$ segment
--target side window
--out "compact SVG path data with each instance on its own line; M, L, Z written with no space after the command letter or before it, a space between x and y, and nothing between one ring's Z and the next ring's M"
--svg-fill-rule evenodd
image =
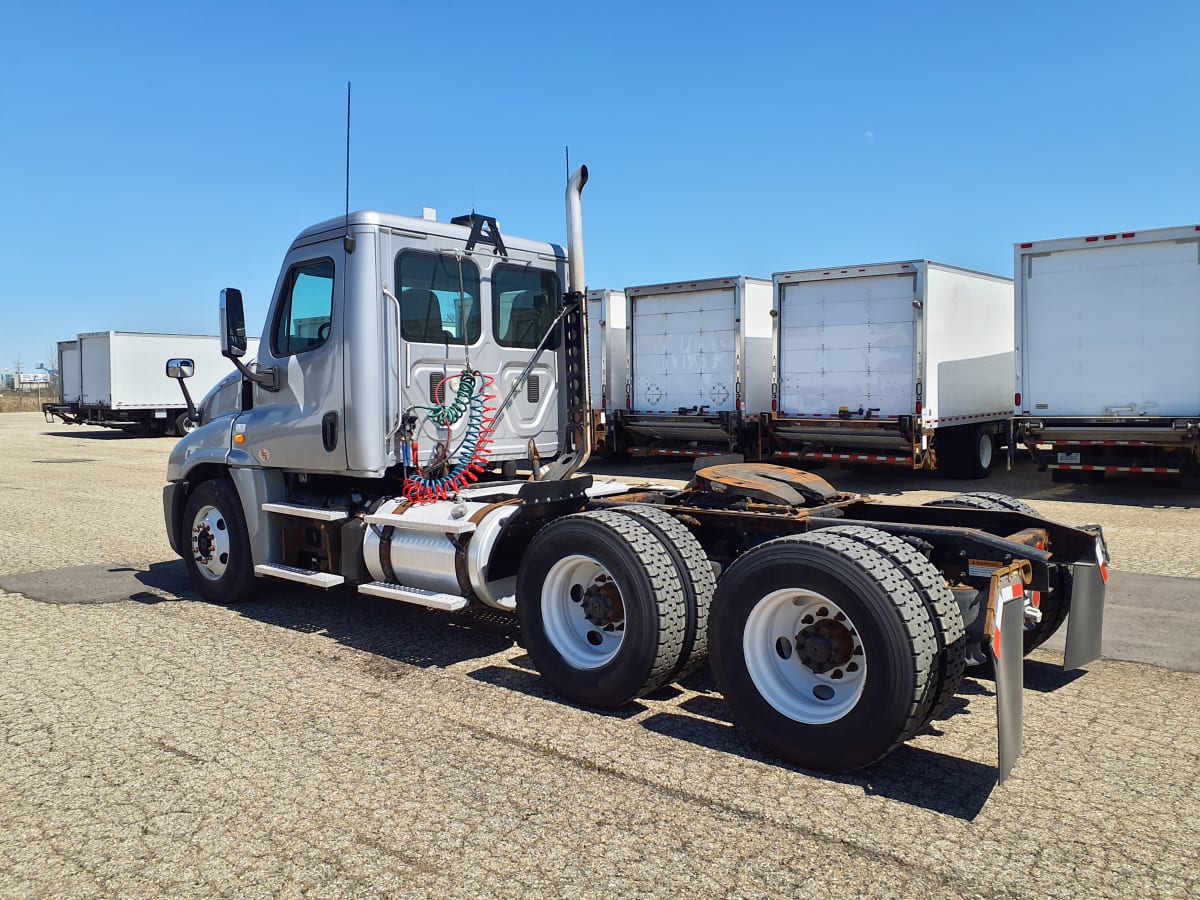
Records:
M328 341L331 325L335 268L332 259L324 259L296 265L289 272L284 287L284 301L281 305L273 333L272 351L276 357L288 356L316 348Z
M553 322L558 312L558 302L561 292L557 275L553 271L499 264L495 269L492 280L492 305L495 339L503 346L535 349Z
M458 259L454 255L405 250L397 255L395 267L401 307L401 337L407 341L430 343L475 343L481 333L480 295L480 275L477 267L469 258Z

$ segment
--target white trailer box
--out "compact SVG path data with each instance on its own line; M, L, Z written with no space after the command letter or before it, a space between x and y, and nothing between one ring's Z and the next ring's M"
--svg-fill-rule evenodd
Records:
M751 432L757 433L757 413L766 408L770 386L771 283L765 279L741 276L626 288L629 309L624 407L619 417L620 443L633 454L714 455L744 448Z
M627 300L624 291L607 289L589 291L587 298L589 387L593 424L594 452L612 452L608 426L608 413L611 408L624 402L626 375Z
M81 400L82 384L81 357L78 340L58 341L58 366L61 401L65 403L77 403Z
M787 272L774 275L774 398L768 428L776 456L859 464L886 464L914 468L936 468L969 477L983 477L989 471L998 437L1006 433L1014 387L1013 338L1013 283L1008 279L923 260Z
M1042 466L1052 468L1056 480L1098 480L1107 472L1167 473L1195 477L1200 450L1200 368L1196 364L1196 346L1200 336L1200 226L1190 226L1022 243L1015 245L1018 435Z
M217 336L107 331L79 334L77 341L60 343L60 365L77 355L79 376L76 394L64 393L63 404L47 404L47 416L56 415L68 422L95 424L159 434L174 430L182 431L186 423L180 418L187 410L179 384L165 375L165 362L174 356L194 359L194 374L187 384L193 398L200 399L234 367L220 353L220 342ZM257 350L257 339L250 339L247 356L252 358ZM64 375L64 388L70 382Z

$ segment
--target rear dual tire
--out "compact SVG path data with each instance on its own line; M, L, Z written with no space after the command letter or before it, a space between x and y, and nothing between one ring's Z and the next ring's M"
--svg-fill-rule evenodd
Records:
M542 677L562 697L583 705L612 710L665 685L676 671L684 648L687 621L685 588L672 556L656 533L633 517L613 511L592 511L553 520L532 539L524 555L517 582L517 616L527 651Z
M800 766L830 772L852 771L872 764L923 727L933 707L929 692L937 693L938 639L924 601L901 566L860 536L823 531L775 539L746 552L727 569L719 582L710 620L710 659L714 675L735 720L766 750Z
M1067 617L1069 590L1060 589L1049 592L1042 592L1038 599L1042 618L1040 622L1026 622L1023 633L1023 654L1027 655L1048 640L1062 625ZM1018 499L1000 493L979 491L963 493L924 504L928 506L943 506L998 511L1017 512L1032 516L1038 516L1037 511L1028 504Z

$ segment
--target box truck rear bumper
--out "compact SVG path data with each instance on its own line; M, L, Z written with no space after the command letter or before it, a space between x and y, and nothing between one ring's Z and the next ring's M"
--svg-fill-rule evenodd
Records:
M783 458L891 465L919 468L923 457L919 449L906 434L912 424L896 419L869 420L829 419L820 420L772 417L767 422L774 449L772 456Z
M628 445L646 447L658 442L679 443L708 443L728 446L738 438L738 423L733 413L727 413L721 416L635 414L620 415L619 424Z
M1200 421L1199 416L1196 420L1159 418L1117 422L1080 419L1045 420L1019 417L1014 424L1018 442L1026 447L1041 469L1064 471L1152 474L1195 473L1200 454Z

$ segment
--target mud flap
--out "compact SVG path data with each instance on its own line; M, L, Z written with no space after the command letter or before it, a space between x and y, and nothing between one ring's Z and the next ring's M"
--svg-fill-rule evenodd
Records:
M1077 563L1071 567L1072 584L1064 660L1064 670L1072 670L1100 658L1101 650L1104 605L1107 577L1107 569L1103 563Z
M996 688L998 743L998 784L1006 779L1021 752L1023 744L1023 662L1024 584L1031 579L1031 568L1028 562L1020 561L993 573L991 580L985 633L990 637Z

